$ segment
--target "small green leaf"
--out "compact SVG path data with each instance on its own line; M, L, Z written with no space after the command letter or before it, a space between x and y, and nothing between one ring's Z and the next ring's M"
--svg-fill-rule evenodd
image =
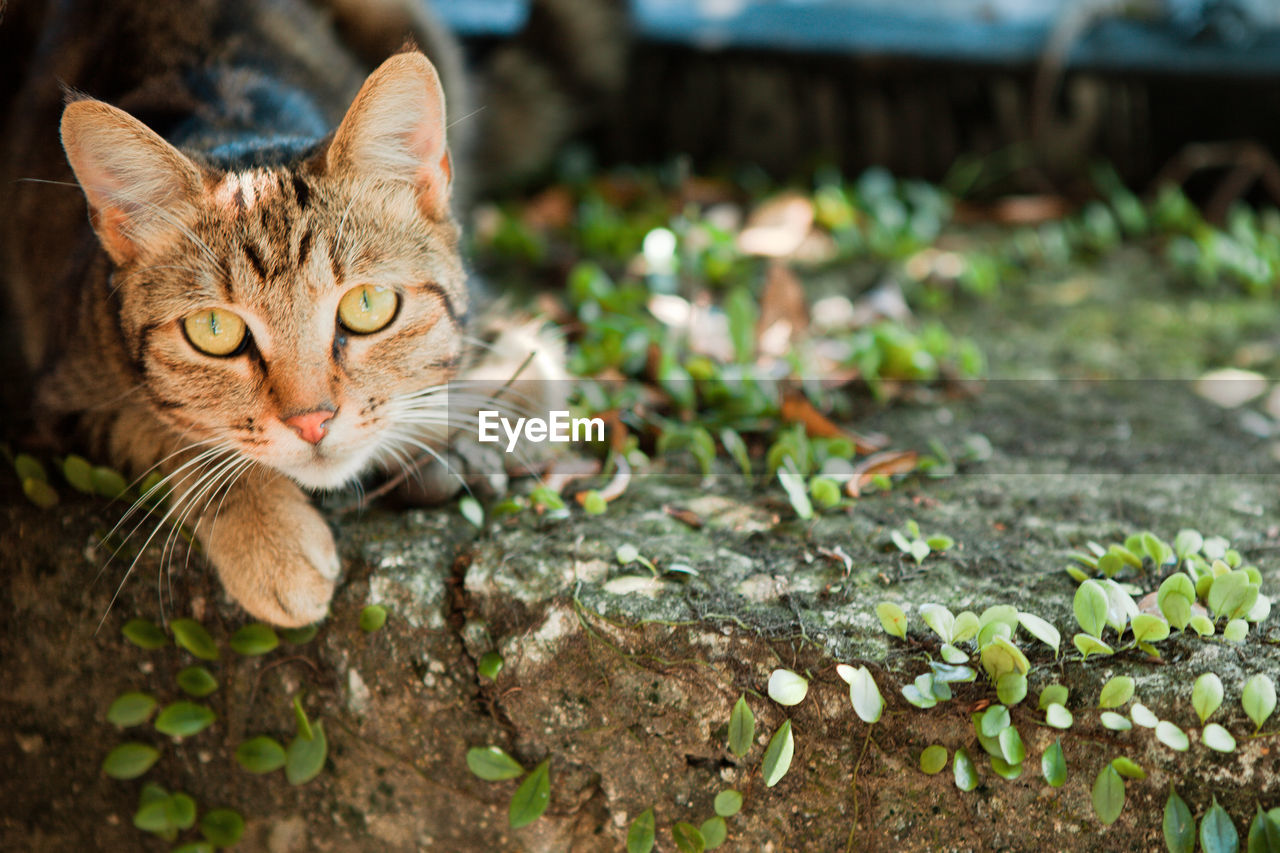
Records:
M791 721L787 719L779 728L767 745L762 762L762 773L766 787L773 787L783 778L789 769L792 760L794 749Z
M1192 529L1183 529L1176 534L1173 547L1176 555L1179 559L1183 559L1192 554L1199 553L1204 543L1203 538L1199 531Z
M755 736L755 718L745 699L745 695L741 695L735 704L731 712L728 736L730 752L741 758L750 750Z
M626 853L651 853L655 843L655 819L654 810L650 808L638 815L632 822L628 830L626 844Z
M1033 614L1021 611L1018 615L1019 622L1025 630L1038 640L1051 647L1057 656L1059 650L1061 637L1057 629L1047 621Z
M1237 745L1234 737L1223 727L1216 723L1209 723L1204 728L1201 734L1201 740L1204 745L1213 750L1224 753L1233 753Z
M128 491L128 482L117 472L102 465L92 468L91 477L94 489L99 496L111 500L124 496Z
M179 671L176 677L177 684L184 692L196 698L202 698L209 695L218 689L218 682L205 666L193 665Z
M1114 731L1126 731L1132 729L1132 724L1129 719L1118 713L1110 711L1105 711L1100 716L1100 721L1105 728Z
M1041 692L1038 703L1038 707L1042 710L1047 709L1048 706L1055 703L1065 706L1069 695L1069 690L1066 686L1054 683L1045 687Z
M1114 655L1114 650L1108 645L1095 637L1087 634L1079 633L1073 637L1073 644L1086 660L1091 654Z
M727 818L735 815L740 811L743 799L739 791L732 789L727 789L717 794L714 801L714 810L718 816Z
M1070 711L1060 704L1055 702L1049 705L1046 709L1046 723L1052 727L1060 729L1069 729L1073 723L1073 716Z
M905 640L906 634L907 618L905 613L897 604L885 601L878 604L875 611L884 630L891 635Z
M308 738L300 734L291 741L286 750L285 773L289 783L296 786L304 784L315 778L322 770L327 757L327 741L322 722L318 720L311 724L312 737Z
M136 618L128 621L122 628L122 635L135 645L146 650L153 650L163 647L168 644L168 637L158 625L145 619Z
M939 604L929 603L920 606L919 611L924 622L932 630L945 642L951 642L953 637L955 618L949 609Z
M1011 725L1000 731L998 738L1002 757L1011 765L1020 765L1025 758L1025 746L1016 728Z
M1215 673L1204 673L1197 678L1194 684L1192 694L1192 704L1202 725L1220 706L1224 697L1224 689L1220 679Z
M1131 625L1135 640L1141 643L1150 643L1162 641L1168 637L1170 632L1170 625L1162 618L1153 614L1145 613L1140 613L1132 618Z
M1135 703L1130 710L1130 717L1135 724L1147 728L1154 728L1159 724L1159 719L1151 710L1141 703Z
M483 654L477 663L477 670L478 674L490 680L495 680L504 665L503 659L499 653L495 651L490 651Z
M373 604L367 606L362 609L359 619L359 626L362 631L366 633L373 633L383 627L387 620L388 612L382 605Z
M239 843L245 828L245 821L239 813L230 809L222 808L208 811L200 821L200 830L205 839L216 847L232 847Z
M1218 803L1215 796L1210 807L1201 819L1199 835L1202 850L1206 853L1237 853L1239 846L1239 835L1228 813Z
M311 641L315 637L318 632L318 625L313 624L298 628L286 628L279 631L280 637L286 642L292 645L301 645Z
M947 749L940 745L934 744L925 748L920 755L919 763L922 771L929 775L935 775L945 768L948 758Z
M1028 688L1026 676L1016 672L1012 672L1001 675L997 682L997 695L1001 703L1010 706L1017 705L1025 698Z
M864 722L872 724L879 720L884 708L884 701L872 676L866 666L861 666L851 673L849 681L851 702L858 717Z
M1188 806L1171 786L1169 796L1164 807L1162 825L1163 834L1167 850L1171 853L1194 853L1196 837L1195 830L1195 821Z
M43 464L33 456L25 453L19 453L13 460L15 470L20 480L33 480L48 484L48 479Z
M477 499L469 495L465 495L459 501L459 509L464 518L471 524L478 529L483 527L484 521L484 510Z
M1053 787L1061 787L1066 782L1067 772L1065 758L1060 739L1055 739L1054 743L1043 753L1041 764L1042 774L1048 784Z
M1108 609L1107 594L1096 581L1086 580L1078 587L1074 597L1073 609L1076 620L1085 633L1096 638L1100 636L1106 624Z
M1260 730L1277 706L1277 696L1275 684L1270 677L1264 674L1257 674L1248 679L1243 687L1241 700L1244 711L1249 718L1255 725L1255 732Z
M971 611L966 610L957 615L952 630L951 643L966 642L977 635L982 626L979 617Z
M1199 636L1203 637L1212 636L1215 632L1214 622L1208 617L1202 614L1196 614L1191 617L1190 626Z
M25 496L36 506L42 509L49 509L57 505L60 500L56 490L44 480L32 478L22 480L22 488Z
M812 499L817 505L825 509L829 509L841 504L842 496L839 485L833 480L827 477L818 476L811 479L809 483L809 488Z
M1135 762L1123 755L1112 760L1111 765L1122 777L1132 779L1141 780L1147 778L1146 772Z
M72 454L67 456L63 463L63 474L68 483L76 490L82 493L91 494L95 492L92 477L92 467L88 461L78 455Z
M1195 585L1185 573L1179 572L1172 575L1161 584L1157 596L1157 603L1161 612L1173 627L1179 630L1185 629L1192 619L1192 606L1196 599Z
M549 766L550 758L544 760L535 767L518 787L510 802L509 809L509 824L512 829L518 829L531 823L541 816L547 809L550 795Z
M964 747L956 750L953 760L953 768L955 784L961 790L967 792L974 790L978 784L976 768Z
M157 716L154 725L157 731L173 737L188 737L205 729L215 721L216 715L209 707L184 700L180 700L169 705Z
M302 694L300 693L294 696L292 700L292 705L295 715L295 720L298 733L302 738L310 740L314 736L311 723L303 707L302 700Z
M107 720L118 727L125 728L142 724L149 719L157 704L156 700L150 695L140 692L128 692L121 695L114 700L107 712Z
M1280 853L1280 808L1273 808L1268 812L1264 812L1259 804L1256 808L1255 817L1249 828L1247 838L1247 853Z
M1009 711L1004 705L996 704L989 707L981 716L981 733L987 737L996 738L1006 728L1010 726L1011 721Z
M110 777L123 780L133 779L145 773L158 759L160 755L159 751L149 745L135 742L127 742L116 747L109 752L102 765L103 771Z
M724 818L719 816L715 816L703 822L698 829L704 840L704 850L710 850L720 847L727 838L727 828Z
M581 504L585 513L592 516L599 516L605 514L608 508L608 503L601 493L597 490L592 489L584 493Z
M1128 676L1116 676L1109 680L1103 687L1100 694L1099 703L1100 708L1108 709L1121 707L1132 698L1135 688L1134 680Z
M192 619L186 618L172 620L170 625L177 644L196 657L204 660L213 661L219 659L219 650L213 639L204 626Z
M934 552L940 553L949 549L956 544L953 538L944 534L928 537L925 541L929 548Z
M770 675L767 686L767 692L771 700L785 706L793 706L798 704L806 697L808 690L808 681L801 676L789 670L783 669L776 669Z
M1242 643L1246 641L1249 629L1247 621L1243 619L1238 618L1230 620L1224 629L1223 634L1224 639L1231 642Z
M672 829L672 836L677 850L681 853L702 853L706 849L705 840L698 828L687 822L677 822Z
M807 492L803 476L792 467L788 466L777 470L777 477L798 517L805 521L812 518L814 514L813 508Z
M1124 780L1109 763L1096 778L1092 791L1092 801L1095 813L1103 824L1109 826L1117 820L1123 809L1125 798Z
M521 765L501 749L495 746L473 747L466 752L466 762L470 770L478 777L487 781L498 781L516 778L527 772Z
M261 623L253 623L242 627L233 634L229 643L233 651L243 656L256 656L265 654L275 649L279 643L279 638L271 627Z
M284 766L286 762L286 753L284 748L275 740L267 736L257 736L241 743L236 749L235 756L238 763L246 770L252 773L261 774L272 772Z
M1158 740L1175 751L1184 752L1189 748L1190 742L1186 733L1171 722L1162 720L1155 726L1155 734Z
M1015 764L1011 764L1005 760L1002 756L996 755L989 756L989 762L992 769L997 775L1004 779L1009 780L1017 779L1022 775L1023 767L1022 763Z

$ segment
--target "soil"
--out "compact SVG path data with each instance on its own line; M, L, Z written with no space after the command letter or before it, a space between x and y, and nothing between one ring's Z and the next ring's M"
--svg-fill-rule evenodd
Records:
M1096 265L1015 285L993 302L959 303L941 319L985 348L993 380L863 405L856 428L888 434L896 447L963 449L984 435L992 452L944 477L919 476L808 523L797 520L780 489L719 470L707 483L674 467L639 476L605 516L548 520L528 512L473 528L451 507L336 518L347 569L330 617L313 640L252 658L231 653L226 638L247 619L225 599L197 554L145 552L130 573L92 547L122 508L69 493L50 511L27 503L13 477L0 477L0 561L6 568L0 635L0 848L7 850L164 850L173 847L131 825L143 781L190 793L200 808L234 807L248 822L241 851L620 850L635 815L655 809L659 850L673 850L672 825L709 819L717 791L742 790L744 810L728 820L727 850L1160 850L1162 809L1171 784L1199 816L1216 796L1243 835L1257 805L1280 806L1280 740L1256 737L1240 706L1240 685L1253 673L1280 675L1280 616L1252 628L1245 643L1177 635L1159 644L1159 661L1133 649L1081 662L1071 645L1074 583L1063 570L1070 550L1149 529L1168 541L1184 526L1227 537L1263 574L1263 594L1280 595L1280 466L1258 405L1226 410L1196 395L1191 381L1209 366L1273 370L1280 358L1280 307L1268 301L1179 289L1153 259L1134 249ZM1062 655L1020 633L1018 643L1032 661L1029 698L1011 711L1029 753L1021 777L1006 782L990 770L969 716L996 698L985 679L956 686L954 699L926 711L910 706L900 693L939 651L917 610L932 601L959 611L1009 603L1051 621L1064 635ZM175 646L147 652L123 640L120 626L135 616L159 622L182 615L201 619L221 645L211 728L178 742L143 726L121 733L104 719L113 697L142 689L165 703L181 698L173 676L193 659ZM330 758L318 779L296 788L279 771L256 777L236 765L234 748L249 736L294 737L293 695L328 733ZM466 768L468 747L498 745L528 768L549 757L552 793L547 814L523 829L508 828L508 804L519 781L483 782ZM1117 673L1134 677L1139 701L1191 733L1191 750L1174 753L1143 728L1114 733L1099 723L1098 689ZM1237 751L1222 755L1200 745L1190 683L1205 671L1220 675L1227 698L1214 717L1238 738ZM1091 808L1092 781L1113 757L1134 759L1148 775L1128 782L1121 818L1106 828ZM108 749L127 738L158 745L163 757L141 780L115 781L99 769ZM874 727L855 717L836 663L869 666L888 706ZM967 750L978 765L978 789L958 791L949 767L934 777L919 771L918 753L930 743ZM889 540L909 519L958 543L918 565ZM770 734L790 718L796 751L787 776L766 789L759 767ZM1068 685L1075 724L1066 732L1046 727L1034 698L1051 682ZM731 706L743 694L756 717L756 745L741 759L725 748ZM766 698L768 673L781 666L811 678L809 697L789 709ZM1039 756L1060 739L1069 773L1061 789L1044 783ZM887 636L873 610L891 600L908 612L908 639ZM384 605L388 623L369 635L357 628L362 607ZM617 546L630 543L665 573L615 560ZM495 680L478 674L477 661L494 650L504 662ZM1154 590L1161 575L1151 567L1132 582ZM695 529L665 509L686 509L703 522ZM825 274L813 286L838 289L841 274Z

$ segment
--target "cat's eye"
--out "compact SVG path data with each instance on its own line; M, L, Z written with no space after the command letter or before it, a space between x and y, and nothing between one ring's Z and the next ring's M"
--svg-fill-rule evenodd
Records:
M342 298L338 307L338 318L342 325L350 331L359 334L370 334L387 326L395 316L399 303L399 296L393 289L374 285L360 285L348 291Z
M208 355L222 357L238 354L247 339L247 331L244 321L234 313L219 308L209 308L190 315L183 319L183 327L186 337L193 347Z

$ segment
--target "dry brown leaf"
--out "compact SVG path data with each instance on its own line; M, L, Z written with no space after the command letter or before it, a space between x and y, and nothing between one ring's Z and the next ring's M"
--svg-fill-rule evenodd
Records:
M1062 196L1044 195L1024 195L1007 197L991 203L982 205L963 202L957 204L954 213L955 220L960 223L993 222L1004 224L1024 224L1031 225L1062 219L1071 214L1071 206Z
M664 505L663 510L666 514L685 524L694 529L701 529L704 525L703 519L696 513L691 510L685 508L668 505Z
M801 392L790 392L784 398L781 409L781 415L785 422L803 424L807 435L811 437L837 437L847 439L854 443L857 453L862 454L872 453L883 448L888 441L882 436L872 436L864 435L842 428L831 421L814 407L810 401Z
M600 472L602 466L599 460L580 457L565 457L557 459L552 462L543 479L543 485L557 494L561 493L570 482L576 480L594 476Z
M868 484L875 476L882 475L888 476L909 473L917 467L919 454L915 451L887 451L870 455L854 465L853 475L846 484L846 492L852 497L859 496L861 488Z
M791 340L807 331L809 324L809 314L805 291L799 279L786 264L775 260L769 264L760 301L760 311L756 329L757 339L763 338L767 330L780 322L784 322L789 326Z

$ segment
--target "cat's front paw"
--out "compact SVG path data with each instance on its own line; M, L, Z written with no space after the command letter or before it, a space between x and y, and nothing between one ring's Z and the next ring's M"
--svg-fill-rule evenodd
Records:
M267 494L240 495L231 514L225 506L215 525L202 539L208 556L218 573L226 590L237 603L257 619L283 627L300 627L325 618L341 567L331 530L318 512L292 483L282 488L266 488Z

